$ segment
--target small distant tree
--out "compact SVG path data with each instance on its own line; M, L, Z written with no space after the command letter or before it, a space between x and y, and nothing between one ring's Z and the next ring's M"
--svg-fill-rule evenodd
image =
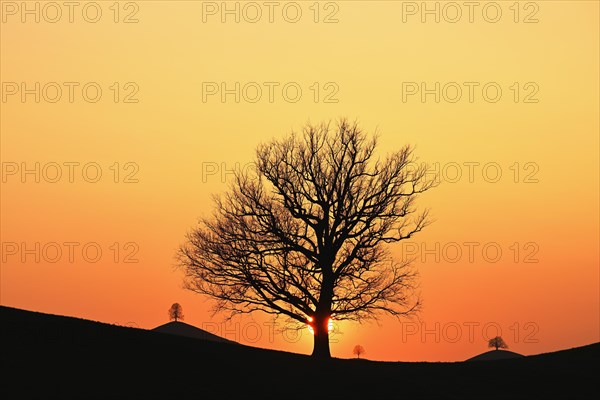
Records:
M493 348L495 348L495 350L499 350L500 348L504 349L508 348L508 346L500 336L496 336L488 341L488 347Z
M181 305L178 303L174 303L168 311L170 320L175 320L176 323L179 319L183 320L184 318L183 311Z
M353 350L353 354L357 356L357 358L360 358L361 355L365 354L365 350L363 346L359 345L356 345Z

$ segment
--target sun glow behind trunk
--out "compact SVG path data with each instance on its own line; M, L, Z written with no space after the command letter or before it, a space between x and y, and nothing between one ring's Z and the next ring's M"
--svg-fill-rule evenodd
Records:
M313 336L314 334L314 330L311 324L313 320L313 318L309 316L307 319L308 320L307 327L309 331ZM328 333L331 333L333 330L333 323L331 318L329 318L328 321Z

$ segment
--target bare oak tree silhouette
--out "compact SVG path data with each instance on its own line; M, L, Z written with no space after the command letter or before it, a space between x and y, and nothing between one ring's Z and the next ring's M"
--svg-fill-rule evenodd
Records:
M236 172L233 184L227 193L215 198L215 210L211 218L203 218L187 236L178 253L178 264L185 272L185 288L216 299L213 312L226 311L229 318L237 314L260 311L277 316L285 316L299 324L312 326L314 334L313 357L330 358L329 319L361 321L378 317L383 312L399 317L415 313L420 307L415 281L416 272L410 266L410 260L394 261L385 245L409 238L431 223L426 210L417 214L414 203L416 196L434 186L435 180L425 164L417 164L410 146L406 146L382 159L375 155L377 137L369 138L357 124L343 119L336 124L306 125L300 134L294 133L280 140L275 139L257 147L255 169Z

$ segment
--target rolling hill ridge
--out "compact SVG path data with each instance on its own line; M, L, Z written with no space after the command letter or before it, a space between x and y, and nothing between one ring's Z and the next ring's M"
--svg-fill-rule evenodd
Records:
M576 397L573 393L597 392L596 375L600 353L600 343L546 354L485 362L430 363L361 361L340 359L318 362L305 355L255 348L240 344L198 339L140 329L112 325L76 318L51 315L0 306L0 329L4 375L2 379L2 391L20 393L19 398L216 398L342 398L400 398L475 398L498 399Z

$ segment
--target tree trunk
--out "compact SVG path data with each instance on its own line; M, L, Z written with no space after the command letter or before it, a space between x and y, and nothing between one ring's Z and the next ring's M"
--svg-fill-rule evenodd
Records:
M314 340L314 345L312 355L312 357L320 359L327 359L331 358L329 342L329 332L328 328L329 316L320 315L316 315L313 322Z
M333 294L333 289L334 285L331 264L333 263L326 258L328 261L322 263L323 267L323 279L320 292L319 302L316 308L313 322L314 342L312 357L320 359L327 359L331 358L329 343L329 322L331 315L331 309Z

